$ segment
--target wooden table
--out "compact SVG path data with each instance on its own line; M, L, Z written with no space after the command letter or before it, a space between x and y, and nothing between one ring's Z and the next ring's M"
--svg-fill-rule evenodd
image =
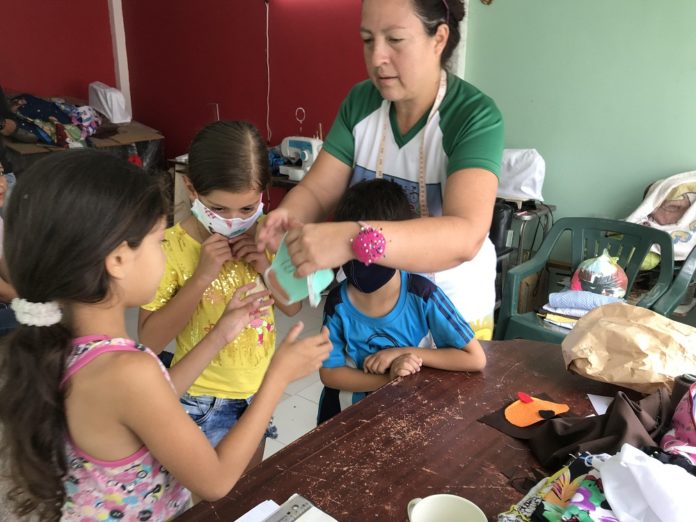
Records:
M478 504L491 520L524 496L510 485L510 477L523 477L539 465L524 444L476 420L482 416L501 408L515 398L517 390L533 394L547 393L553 400L568 403L572 414L583 415L594 413L585 393L614 396L615 387L567 373L564 367L559 345L519 340L483 342L488 358L487 367L481 374L448 372L425 368L418 374L389 384L283 449L246 474L226 497L215 503L200 503L176 520L181 522L232 521L267 498L282 504L294 493L299 493L339 521L360 522L370 520L407 521L406 506L410 499L437 493L450 493L465 497Z

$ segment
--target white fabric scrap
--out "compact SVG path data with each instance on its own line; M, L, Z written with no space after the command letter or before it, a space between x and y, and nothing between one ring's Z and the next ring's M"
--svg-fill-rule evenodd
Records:
M620 452L604 462L598 462L594 465L600 472L606 498L613 512L620 522L694 522L694 492L696 492L696 478L679 466L663 463L628 444L624 444Z

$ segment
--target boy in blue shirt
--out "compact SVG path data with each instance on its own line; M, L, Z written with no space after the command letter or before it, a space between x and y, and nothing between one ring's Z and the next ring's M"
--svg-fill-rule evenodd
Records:
M353 392L353 403L397 377L412 375L423 366L455 371L481 371L486 363L485 354L470 326L440 288L425 277L373 263L369 265L353 260L342 266L347 279L332 290L326 300L323 323L329 328L333 349L320 371L320 378L325 386L319 404L318 424L340 412L338 392L342 390ZM334 218L338 221L362 221L379 220L399 221L414 218L414 213L406 195L397 183L381 179L358 183L349 188L337 206Z

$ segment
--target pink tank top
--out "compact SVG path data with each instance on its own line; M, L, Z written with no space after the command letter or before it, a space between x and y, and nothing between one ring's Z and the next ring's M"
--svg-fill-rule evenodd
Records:
M132 455L116 461L105 461L94 458L79 449L68 436L66 443L66 452L68 463L68 473L65 481L66 501L63 507L62 521L107 520L134 521L156 521L173 519L191 506L191 494L156 460L144 446ZM63 381L63 385L78 371L101 354L116 351L141 351L149 354L159 362L157 356L147 348L129 339L108 338L104 336L91 336L75 339L72 352L68 359L66 371ZM165 378L171 383L168 373L160 363Z

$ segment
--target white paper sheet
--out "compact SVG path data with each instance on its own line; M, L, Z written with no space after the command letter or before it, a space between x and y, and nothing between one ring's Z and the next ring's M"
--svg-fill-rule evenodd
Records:
M590 401L597 415L601 415L605 413L609 406L613 402L614 398L613 397L609 397L591 394L587 394L588 398Z
M274 500L266 500L236 520L235 522L262 522L277 511L280 506Z

